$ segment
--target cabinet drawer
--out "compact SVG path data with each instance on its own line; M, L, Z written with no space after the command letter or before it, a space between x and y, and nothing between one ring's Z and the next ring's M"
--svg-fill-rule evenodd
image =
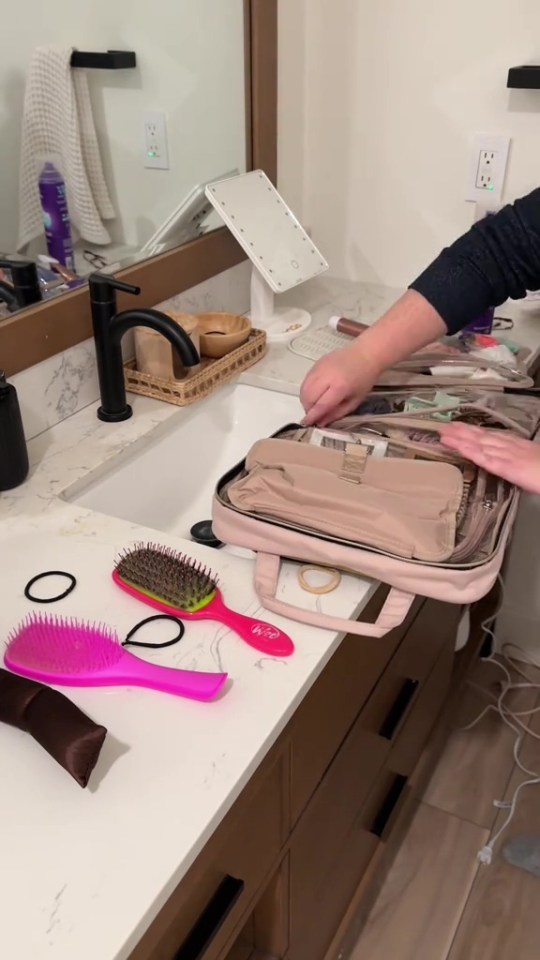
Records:
M294 830L290 851L290 932L292 957L315 957L324 955L324 931L328 933L328 943L351 898L365 866L364 856L371 855L374 840L352 829L374 781L382 769L388 750L387 744L380 738L364 730L357 721ZM310 931L314 925L316 933L316 943L311 942Z
M450 689L454 656L453 638L442 650L436 663L421 690L407 720L396 739L389 756L389 763L397 772L409 776L417 765L426 742L439 717Z
M404 623L382 639L364 638L348 634L299 708L289 728L291 756L291 821L295 823L321 780L403 637L425 602L420 599L416 601ZM373 600L365 612L373 616L376 609ZM379 608L385 596L373 598Z
M236 925L240 923L258 889L276 861L287 835L285 775L286 765L282 755L263 776L255 774L254 779L226 817L132 954L129 960L214 960L224 947Z
M389 752L383 769L379 775L356 824L384 842L390 832L403 802L409 793L408 778L413 772L420 758L424 746L438 718L450 686L453 657L453 644L447 643L421 690L404 726Z
M291 900L290 948L287 957L291 960L323 960L326 956L337 930L359 887L380 844L378 838L363 830L350 830L350 835L335 852L335 856L328 868L321 885L312 891L311 903L300 906Z
M460 607L430 600L426 602L392 659L361 714L362 722L366 730L376 733L391 744L396 742L421 696L423 688L443 650L449 651L453 655L454 638L460 614ZM450 680L451 661L447 671Z
M360 715L296 827L291 848L291 960L316 960L323 957L375 851L388 836L410 791L408 781L445 700L451 679L453 652L451 629L423 652L426 619L404 641L395 659L394 677L403 679L402 668L413 674L417 684L398 723L388 721L395 717L396 709L390 697L379 694L379 686L394 690L395 683L389 685L385 674L365 709ZM389 736L382 735L380 728L382 722Z

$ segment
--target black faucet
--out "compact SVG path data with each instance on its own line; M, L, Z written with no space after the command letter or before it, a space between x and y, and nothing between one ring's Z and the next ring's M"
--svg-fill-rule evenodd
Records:
M15 259L0 257L0 267L10 270L14 296L20 309L41 301L42 297L37 267L34 261L26 259ZM3 291L6 292L6 288L3 283ZM8 302L5 296L1 297Z
M157 310L144 308L116 312L116 289L138 296L140 288L103 274L95 273L89 277L89 287L101 401L97 414L98 418L107 422L119 422L132 417L132 409L126 401L121 341L124 334L131 328L139 326L148 327L163 335L178 353L184 366L191 367L199 364L200 358L196 348L186 332L170 318Z

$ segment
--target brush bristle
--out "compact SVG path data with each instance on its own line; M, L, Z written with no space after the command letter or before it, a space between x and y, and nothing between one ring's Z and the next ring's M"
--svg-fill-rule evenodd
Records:
M18 665L51 674L79 673L97 671L114 665L124 653L118 637L111 629L105 626L92 624L52 615L31 613L9 636L7 643L6 661L14 665Z
M120 557L116 565L116 572L123 581L141 591L148 594L177 609L188 611L195 609L211 599L217 587L217 578L203 564L164 546L149 544L138 544L132 549L126 550Z

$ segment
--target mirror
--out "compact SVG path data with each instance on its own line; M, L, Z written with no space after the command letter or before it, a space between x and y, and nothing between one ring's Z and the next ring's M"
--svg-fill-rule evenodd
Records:
M54 300L86 282L84 278L95 269L113 272L205 235L223 224L204 196L207 182L245 171L250 147L246 133L249 121L246 109L246 0L156 0L150 7L141 0L96 0L89 8L61 0L53 8L31 0L22 28L13 6L5 11L0 39L0 72L3 94L0 122L4 143L9 143L0 168L0 253L3 257L24 256L39 264L40 289L44 298ZM0 318L10 317L19 305L8 296L14 273L4 270L0 276ZM65 189L73 253L67 236L62 181ZM123 56L104 58L107 50L123 51ZM51 265L50 257L67 262ZM45 238L45 220L49 225L49 239Z
M255 326L266 331L268 342L285 342L300 334L311 322L311 314L299 308L274 306L274 294L282 293L321 274L329 268L328 264L291 209L262 170L255 170L207 186L206 195L229 229L252 262L250 319Z

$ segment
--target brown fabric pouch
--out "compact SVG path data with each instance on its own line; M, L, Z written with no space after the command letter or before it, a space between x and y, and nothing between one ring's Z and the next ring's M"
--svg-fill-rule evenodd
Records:
M84 789L87 785L107 734L106 728L95 723L64 695L47 686L0 669L0 720L30 734Z
M455 547L457 517L463 494L462 472L454 465L432 461L377 459L366 455L365 448L351 443L346 452L273 438L260 441L253 446L246 460L246 474L230 485L227 492L231 504L241 511L280 520L351 542L367 545L400 557L441 563L451 556Z

